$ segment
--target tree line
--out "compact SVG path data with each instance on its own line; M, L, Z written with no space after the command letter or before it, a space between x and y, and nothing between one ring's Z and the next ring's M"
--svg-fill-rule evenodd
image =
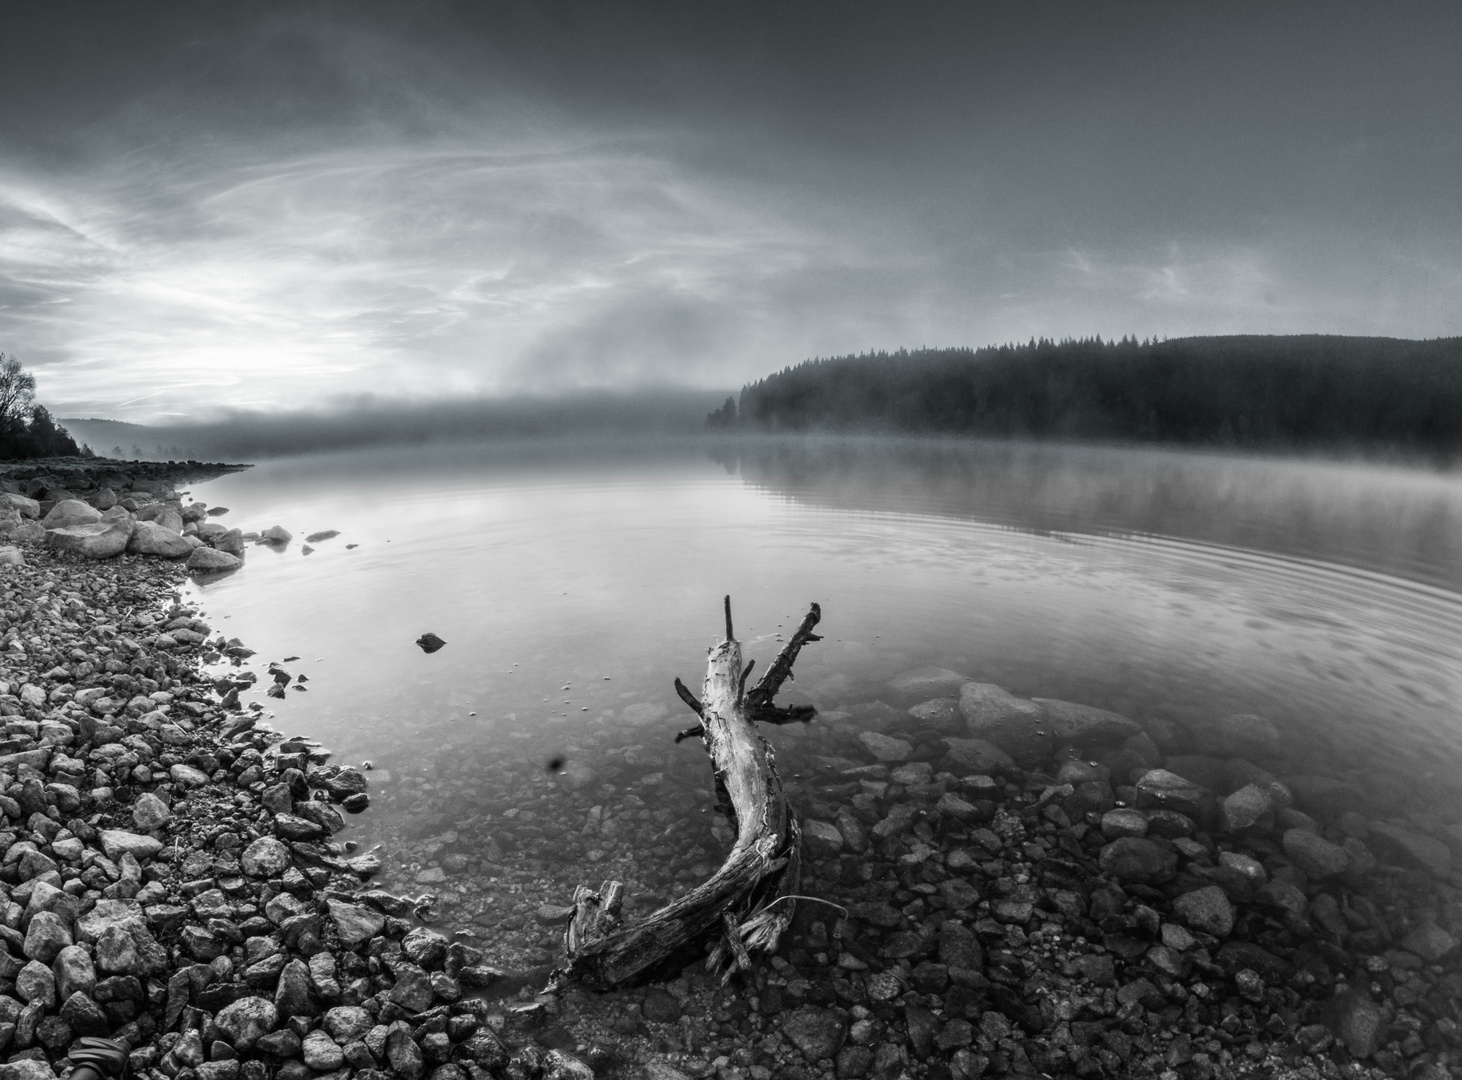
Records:
M13 357L0 352L0 460L28 459L82 454L68 432L56 425L48 410L34 401L35 378Z
M1350 445L1452 455L1462 451L1462 338L1412 340L1315 335L1201 337L1165 340L1045 339L998 347L903 350L809 360L750 384L707 418L707 428L720 430L874 432L1187 443L1261 448Z

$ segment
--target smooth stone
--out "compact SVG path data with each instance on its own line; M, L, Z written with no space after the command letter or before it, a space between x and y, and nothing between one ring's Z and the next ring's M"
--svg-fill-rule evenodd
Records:
M1099 853L1099 864L1103 872L1109 873L1124 883L1159 884L1170 880L1176 875L1177 855L1154 841L1136 837L1123 837L1106 844Z
M991 775L1014 768L1017 762L1011 755L985 739L946 738L944 741L949 750L941 763L941 767L960 774Z
M1384 1042L1388 1021L1380 1007L1358 991L1347 990L1332 1000L1325 1009L1326 1024L1334 1035L1354 1057L1364 1060L1376 1052Z
M863 732L857 738L879 762L904 762L913 754L913 746L907 741L875 732Z
M264 530L260 535L260 540L266 543L283 545L289 543L292 539L292 534L280 525L276 525Z
M1092 706L1055 699L1033 697L1032 701L1044 710L1048 729L1058 746L1073 745L1084 747L1095 744L1121 743L1144 732L1141 726L1131 719L1111 711Z
M1193 726L1192 733L1194 743L1199 752L1224 757L1255 757L1261 759L1270 758L1279 748L1280 734L1273 722L1254 714L1234 714Z
M1142 775L1135 784L1138 808L1154 808L1175 810L1191 817L1199 817L1209 796L1204 788L1181 776L1165 769L1153 769Z
M948 669L930 666L907 672L891 680L887 685L892 692L906 701L913 697L928 698L948 693L957 693L968 680L966 676Z
M1173 909L1186 925L1192 928L1221 938L1226 937L1232 932L1236 916L1235 908L1219 886L1206 886L1179 896L1173 903Z
M103 850L107 857L115 862L120 860L124 854L129 854L140 861L154 857L164 846L162 841L154 837L122 830L102 830L99 835Z
M912 706L908 711L910 718L920 727L930 729L946 735L962 735L965 731L965 722L957 698L936 698Z
M1147 816L1139 811L1123 807L1110 810L1102 815L1100 827L1104 837L1111 840L1127 837L1145 837L1148 830Z
M1351 858L1344 849L1305 829L1290 829L1284 833L1281 842L1286 855L1295 866L1311 879L1322 880L1343 874L1351 868Z
M334 923L342 942L348 946L353 947L378 935L385 925L385 917L371 909L331 899L327 904L328 914Z
M193 549L180 533L173 532L157 522L149 521L139 521L135 525L126 549L131 553L168 558L177 558L188 556Z
M1382 822L1371 822L1368 836L1369 846L1383 853L1425 870L1437 877L1444 877L1450 872L1452 863L1451 852L1444 843L1431 837L1416 833Z
M831 823L815 819L804 819L801 827L803 843L813 856L827 857L836 856L843 849L843 837L838 828Z
M59 502L41 519L44 526L49 530L77 526L98 524L102 518L101 512L81 500L73 499L66 499Z
M1268 832L1273 826L1276 808L1274 799L1268 790L1256 784L1248 784L1222 799L1220 808L1224 829L1231 833Z
M124 553L131 534L131 526L117 523L100 523L48 529L46 535L47 546L56 550L71 553L98 560L111 558Z
M1429 922L1416 927L1403 939L1402 947L1418 956L1427 963L1437 963L1456 949L1459 943L1452 935L1434 923Z
M218 572L236 570L244 564L242 559L226 552L206 547L198 547L191 551L186 564L188 570L203 572Z
M1016 697L995 684L971 682L962 685L960 695L960 710L965 719L967 732L973 738L983 740L1001 749L1022 764L1031 764L1048 758L1057 744L1048 729L1045 710L1036 702Z

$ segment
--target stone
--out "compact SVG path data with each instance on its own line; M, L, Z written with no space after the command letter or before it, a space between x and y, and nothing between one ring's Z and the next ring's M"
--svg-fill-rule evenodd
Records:
M153 858L164 847L163 842L154 837L122 830L101 830L100 840L106 856L115 862L120 860L124 854L129 854L140 861Z
M846 1038L846 1026L843 1018L830 1010L810 1005L800 1007L782 1015L780 1024L783 1035L791 1042L811 1061L834 1057Z
M420 1048L412 1038L409 1030L398 1027L392 1029L387 1037L385 1049L387 1059L393 1072L404 1080L420 1080L424 1070L424 1062Z
M344 1055L342 1049L329 1034L322 1030L316 1029L305 1035L302 1041L301 1052L305 1064L316 1071L325 1072L340 1068L344 1063Z
M313 1015L316 1011L312 997L308 966L299 959L292 959L286 963L280 974L274 996L274 1003L277 1013L286 1017L298 1015Z
M814 857L832 857L840 853L843 847L843 838L837 827L830 823L814 819L805 819L801 825L804 848Z
M1449 848L1441 841L1382 822L1371 822L1368 836L1371 847L1405 864L1415 866L1428 872L1437 877L1445 877L1451 870L1452 859Z
M0 546L0 566L24 566L28 564L19 548L13 545Z
M1236 834L1259 833L1267 832L1273 827L1276 808L1273 796L1267 789L1256 784L1249 784L1232 793L1223 799L1220 806L1222 824L1225 831Z
M938 960L952 969L982 970L984 966L984 952L973 931L960 920L952 918L944 921L939 928Z
M206 547L198 547L191 550L185 567L190 571L212 573L238 570L243 564L243 560L239 557L220 550Z
M97 980L90 954L81 946L67 945L58 952L52 964L52 969L59 997L63 1000L78 992L90 995L94 990Z
M36 519L40 517L39 501L18 494L0 492L0 509L13 509L23 518Z
M1234 907L1222 889L1213 884L1180 895L1173 903L1173 910L1184 923L1191 928L1221 938L1227 937L1233 931L1236 915Z
M53 1069L44 1059L28 1058L21 1057L11 1060L0 1067L0 1080L56 1080L56 1075Z
M949 750L940 767L959 774L991 775L1016 767L1016 761L1011 755L985 739L946 738L944 741Z
M277 878L293 863L289 850L282 842L274 838L265 836L253 841L243 852L240 858L240 865L246 875L257 878Z
M948 669L930 666L907 672L891 680L887 685L895 696L907 701L912 699L929 698L948 693L957 693L968 681L966 676Z
M1325 1012L1326 1025L1337 1039L1342 1042L1353 1056L1362 1060L1368 1058L1379 1049L1385 1039L1388 1023L1383 1010L1358 990L1347 990L1336 996L1327 1006Z
M1092 706L1054 699L1036 698L1031 700L1044 710L1048 731L1058 746L1072 745L1084 748L1125 743L1129 739L1143 734L1143 729L1134 721L1117 713Z
M1411 930L1402 941L1402 947L1419 957L1427 963L1437 963L1456 949L1459 943L1455 937L1434 923L1427 922Z
M1235 714L1192 727L1192 733L1195 746L1202 753L1226 758L1243 757L1264 760L1272 757L1279 749L1280 733L1271 721L1254 714Z
M1021 764L1033 764L1048 758L1057 745L1047 726L1045 710L1036 702L1015 697L1000 687L989 683L970 682L963 685L960 691L960 710L965 719L967 732L971 737L983 740L1001 749Z
M47 529L46 542L50 548L96 560L112 558L124 553L131 534L131 526L118 523L100 523Z
M37 960L32 960L21 968L15 977L15 993L26 1003L39 1003L46 1009L54 1009L57 1003L56 987L53 973L47 965Z
M74 944L68 922L52 911L39 911L32 917L24 939L23 953L28 959L50 965L63 949Z
M416 927L402 939L402 951L412 962L428 970L439 968L445 959L449 943L443 935L424 927Z
M338 1006L326 1011L323 1020L324 1029L338 1042L343 1045L353 1040L362 1038L374 1025L374 1019L367 1010L359 1006Z
M1124 807L1113 809L1102 815L1100 826L1103 836L1111 841L1122 837L1145 837L1148 830L1147 816L1139 811Z
M881 762L904 762L913 754L913 746L907 741L875 732L862 732L857 739L865 746L875 759Z
M273 1003L262 997L252 996L238 999L220 1010L214 1020L214 1024L237 1051L251 1050L261 1037L274 1030L278 1022L278 1014Z
M918 727L933 730L945 735L959 736L965 733L965 722L957 698L935 698L912 706L907 712Z
M1143 774L1135 783L1137 808L1153 808L1173 810L1191 817L1200 817L1209 798L1208 792L1201 786L1179 775L1164 769L1153 769Z
M179 532L175 532L154 521L138 521L133 528L126 550L131 553L173 559L189 556L193 548Z
M150 833L160 829L171 819L172 813L169 807L156 795L150 792L144 792L137 798L132 811L133 824L144 833Z
M1160 884L1172 879L1176 874L1177 855L1153 840L1135 837L1123 837L1106 844L1100 851L1099 864L1102 871L1110 874L1123 883Z
M1295 866L1310 878L1317 880L1323 880L1344 874L1350 869L1351 861L1349 854L1341 847L1306 829L1293 828L1285 832L1281 841L1286 855Z
M327 911L342 943L351 948L379 935L385 924L385 916L368 908L331 899L327 904Z
M98 970L107 974L146 976L166 969L169 963L167 953L152 936L139 905L131 900L101 899L92 911L76 921L76 936L79 943L95 945L95 964Z
M65 998L61 1007L60 1016L69 1026L73 1034L78 1036L105 1037L111 1033L111 1025L104 1011L84 993L77 991Z
M679 1000L663 988L651 987L646 990L644 999L641 1006L643 1014L648 1021L663 1023L675 1023L681 1018L682 1010Z
M81 500L73 499L65 499L60 501L41 519L41 523L49 530L70 527L92 525L101 522L102 514L96 509Z
M390 1000L408 1011L414 1013L423 1011L431 1006L434 994L430 976L425 970L413 964L407 963L399 963L394 966L395 983L389 994Z

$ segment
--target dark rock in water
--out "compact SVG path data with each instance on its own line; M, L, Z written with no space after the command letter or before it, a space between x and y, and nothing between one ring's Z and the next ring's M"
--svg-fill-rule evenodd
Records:
M341 804L343 809L352 814L363 812L369 805L369 796L362 792L350 795L344 798Z
M1440 841L1381 822L1372 822L1369 831L1371 847L1405 864L1414 865L1439 877L1447 876L1451 868L1451 854L1448 848Z
M1226 937L1233 930L1236 914L1234 907L1219 886L1206 886L1182 895L1173 904L1174 911L1188 926L1221 938Z
M428 632L419 637L415 642L425 653L433 653L443 647L447 643L436 634Z
M1154 841L1143 838L1127 836L1113 841L1102 848L1099 857L1100 868L1125 883L1155 884L1169 881L1175 876L1177 860L1176 854Z
M207 509L207 516L213 517L225 515L230 512L228 507L214 506Z
M659 987L647 988L641 1011L647 1020L663 1023L673 1023L679 1020L682 1014L680 1002L669 992Z
M1369 1058L1382 1045L1387 1029L1387 1021L1384 1013L1376 1004L1359 992L1350 989L1332 1000L1326 1010L1326 1023L1332 1032L1357 1059Z
M783 1033L809 1060L816 1061L823 1058L831 1058L842 1045L846 1034L845 1022L836 1012L812 1006L805 1006L784 1015L781 1023Z
M306 538L307 543L314 544L331 539L340 535L339 531L334 529L320 531L309 534Z
M1321 880L1343 874L1351 867L1350 857L1344 849L1305 829L1291 829L1284 833L1282 840L1284 851L1294 865L1310 878Z

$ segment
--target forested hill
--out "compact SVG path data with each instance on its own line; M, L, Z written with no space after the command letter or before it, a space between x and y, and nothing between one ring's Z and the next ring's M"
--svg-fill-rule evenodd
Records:
M928 349L811 360L744 387L738 409L733 402L707 418L710 427L781 431L858 431L1151 441L1262 447L1359 445L1429 453L1462 451L1462 338L1415 340L1329 336L1230 336L1149 341L1033 341L1028 344L977 349Z

